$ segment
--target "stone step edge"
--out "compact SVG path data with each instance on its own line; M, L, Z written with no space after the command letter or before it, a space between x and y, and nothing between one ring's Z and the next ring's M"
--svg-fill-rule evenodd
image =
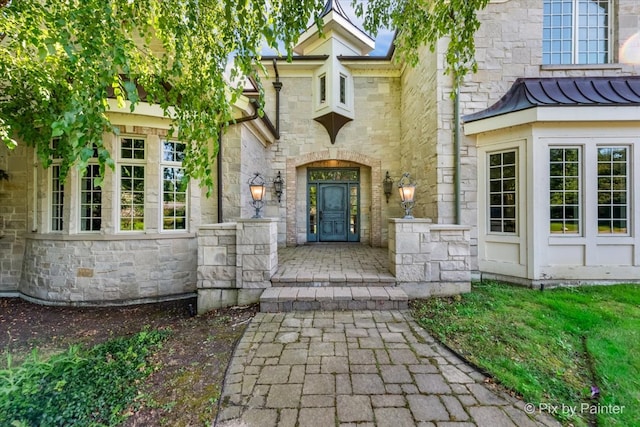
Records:
M265 289L260 300L260 311L265 312L313 311L362 310L404 310L408 308L408 296L402 289L395 287L360 287L354 288L340 287L311 288L307 287L276 287Z
M391 287L397 284L394 277L393 281L387 281L373 282L367 281L363 282L339 281L304 281L294 282L271 280L272 286L275 287L299 287L316 288L329 287L333 288L338 287L346 287L351 288L356 287L360 288L369 287Z
M294 277L290 276L275 276L271 278L271 282L284 286L296 286L296 284L323 284L323 286L381 286L379 285L387 286L396 284L396 278L391 275L384 275L380 276L370 275L319 275L317 274L312 276L300 275Z

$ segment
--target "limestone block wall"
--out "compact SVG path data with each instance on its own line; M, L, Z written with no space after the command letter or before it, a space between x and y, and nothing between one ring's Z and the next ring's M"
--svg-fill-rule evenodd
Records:
M32 199L27 196L32 190L28 184L28 176L33 170L33 157L23 144L10 152L4 144L0 144L0 168L8 175L8 179L0 179L0 294L5 293L11 294L17 292L19 283L25 246L24 236L28 229L31 217L29 211L32 207Z
M159 235L148 237L137 236L130 238L99 236L32 235L27 237L25 255L19 291L25 296L39 302L64 305L121 304L157 301L163 299L180 297L194 292L196 287L197 245L195 236L191 234L177 236Z
M223 307L236 305L238 301L237 278L237 247L236 243L237 229L237 224L231 222L222 224L202 225L198 230L198 255L197 278L198 302L198 312L203 313L209 310Z
M278 264L277 219L240 219L238 222L201 226L198 235L198 283L198 312L203 313L217 308L254 303L258 301L264 289L271 286L270 278L275 274Z
M397 283L407 294L411 298L421 298L439 295L452 295L470 291L470 226L432 224L430 219L390 219L389 224L389 263L391 273L395 275Z
M267 207L268 216L280 218L278 241L282 244L296 245L306 243L306 221L304 216L306 209L306 184L300 178L306 176L306 170L314 162L323 161L322 167L335 167L346 162L360 166L363 179L361 183L361 200L371 206L361 205L361 236L365 236L377 245L386 245L386 219L401 214L396 195L392 196L393 203L386 204L381 189L381 181L387 169L397 180L401 175L400 101L401 97L400 78L396 76L368 75L366 70L354 70L354 103L355 119L344 126L338 134L334 146L330 141L327 131L318 123L313 120L312 71L289 71L286 64L278 63L280 78L283 85L281 93L281 139L270 147L268 156L273 176L281 170L286 181L285 191L281 205L271 203ZM269 79L264 79L267 100L265 111L271 118L275 117L273 100L275 95ZM368 164L354 162L361 155L371 160ZM373 235L381 230L381 238Z

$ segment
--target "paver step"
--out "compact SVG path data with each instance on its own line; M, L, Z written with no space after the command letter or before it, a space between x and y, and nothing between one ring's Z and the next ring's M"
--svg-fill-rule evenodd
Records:
M320 272L298 272L293 274L276 274L271 279L273 286L280 287L366 287L387 287L396 285L396 278L389 273L385 274L367 273L331 272L322 273Z
M356 287L338 286L315 287L303 286L289 286L283 287L279 286L265 289L260 299L260 311L265 312L282 312L320 310L325 311L348 310L402 310L408 308L408 296L401 288L393 286L382 287L378 286L360 286Z

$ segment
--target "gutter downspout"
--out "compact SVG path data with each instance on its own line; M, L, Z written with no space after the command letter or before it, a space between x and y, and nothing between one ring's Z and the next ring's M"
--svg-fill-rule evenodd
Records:
M276 133L275 137L278 141L280 138L280 91L283 85L279 78L279 74L277 66L277 59L273 58L273 64L276 80L273 84L274 88L276 92L276 126L275 124Z
M459 87L460 83L459 78L456 73L455 78L457 81L456 89L454 95L454 163L454 188L455 196L454 203L455 205L454 210L455 224L461 224L461 176L460 178L461 170L461 155L460 151L461 139L460 114L460 89Z

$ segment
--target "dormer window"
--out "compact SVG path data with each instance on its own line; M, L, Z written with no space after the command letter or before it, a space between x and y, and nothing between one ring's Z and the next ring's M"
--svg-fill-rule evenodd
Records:
M325 103L326 101L326 75L322 75L319 79L319 86L320 84L319 93L319 97L320 103Z
M340 89L339 96L339 100L341 104L346 104L346 100L347 96L346 92L347 90L347 79L345 75L341 74L340 76L339 83L339 91Z

